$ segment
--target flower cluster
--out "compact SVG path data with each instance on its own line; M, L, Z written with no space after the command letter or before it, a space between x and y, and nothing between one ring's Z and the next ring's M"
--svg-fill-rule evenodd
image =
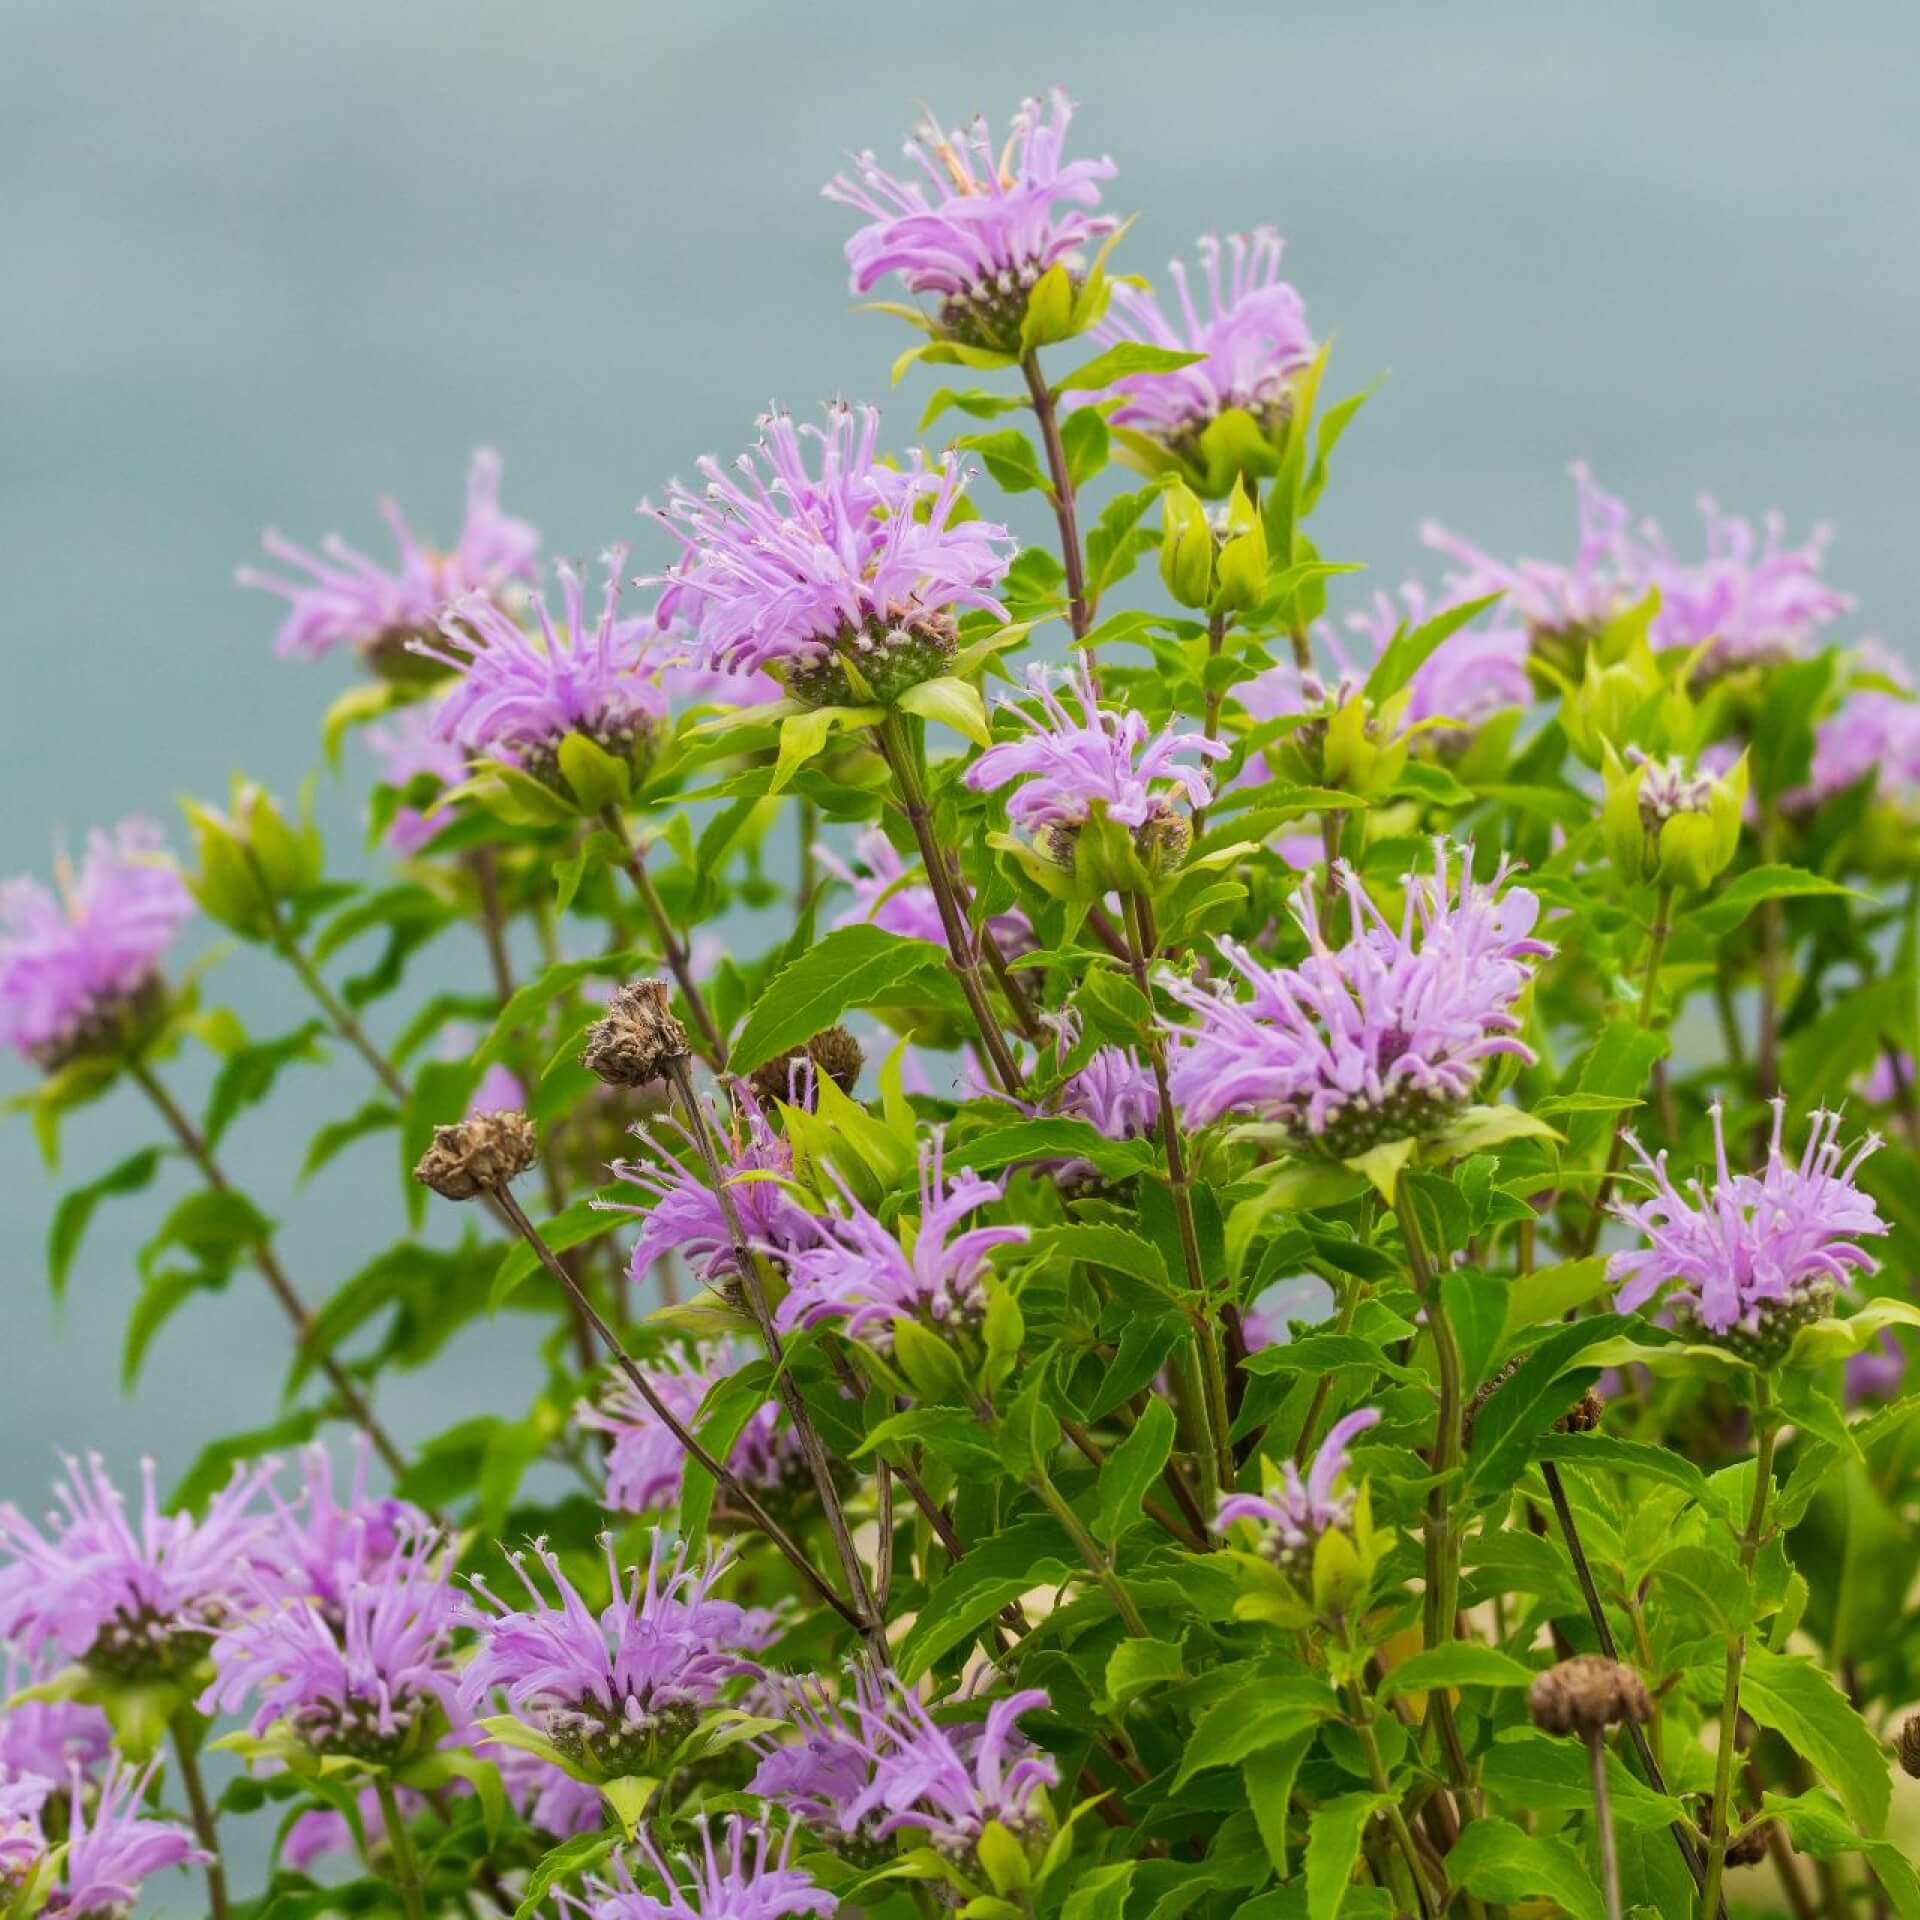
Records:
M640 1890L625 1859L617 1860L613 1882L589 1877L586 1898L562 1895L565 1906L597 1920L780 1920L798 1914L831 1915L840 1907L836 1898L819 1887L807 1872L790 1864L795 1833L790 1829L777 1846L767 1825L752 1827L737 1814L726 1821L724 1846L717 1850L711 1828L701 1820L701 1854L679 1853L672 1864L643 1836L637 1851L662 1883L663 1899Z
M1111 160L1067 160L1064 145L1074 106L1057 88L1046 102L1030 98L1016 111L1008 140L997 157L985 121L947 135L929 121L904 148L925 182L901 179L882 170L870 152L855 156L855 175L837 174L822 191L869 217L845 244L853 291L865 294L889 274L898 274L911 292L937 296L939 329L966 344L1011 353L1018 349L1028 295L1042 275L1058 262L1073 268L1091 242L1115 230L1114 219L1085 211L1098 205L1101 184L1115 173Z
M142 1808L159 1767L157 1760L138 1770L115 1760L104 1775L95 1794L86 1793L79 1773L74 1773L66 1807L64 1846L59 1850L57 1875L40 1911L67 1920L125 1920L140 1899L143 1883L162 1872L208 1861L209 1857L178 1824L144 1814ZM50 1796L50 1783L17 1783L0 1786L0 1879L23 1878L34 1870L36 1854L53 1850L44 1843L36 1847L27 1839L24 1823L42 1814Z
M1799 1164L1789 1161L1782 1145L1786 1102L1776 1097L1766 1164L1758 1176L1729 1169L1722 1107L1711 1107L1716 1162L1711 1186L1695 1176L1683 1194L1670 1179L1665 1151L1649 1156L1634 1134L1626 1135L1651 1190L1645 1199L1621 1201L1613 1211L1645 1244L1613 1255L1607 1267L1623 1311L1644 1305L1669 1281L1677 1283L1669 1300L1684 1320L1750 1358L1777 1361L1801 1326L1827 1313L1840 1286L1875 1263L1858 1241L1888 1232L1872 1198L1854 1184L1859 1165L1882 1144L1876 1134L1865 1134L1849 1155L1839 1143L1840 1114L1815 1112Z
M165 854L159 828L146 820L123 822L112 835L94 830L77 875L62 862L58 869L59 897L28 877L0 882L0 1043L49 1072L75 1057L123 1039L122 1026L160 993L160 962L193 909L186 887Z
M362 650L384 667L403 666L411 642L432 634L449 608L472 594L500 600L513 585L532 580L541 538L528 524L503 514L499 502L501 462L497 453L483 448L474 455L468 472L465 520L453 550L439 552L418 538L391 499L380 503L398 549L398 565L386 569L336 536L327 536L318 556L269 530L261 541L269 557L307 577L291 578L252 567L238 570L238 583L277 594L290 605L275 642L280 653L315 658L343 646Z
M1223 1531L1236 1523L1251 1523L1258 1533L1261 1552L1284 1570L1298 1575L1311 1566L1313 1550L1323 1533L1349 1526L1355 1501L1352 1491L1340 1485L1349 1470L1349 1446L1356 1437L1378 1423L1382 1416L1377 1408L1361 1408L1336 1421L1320 1445L1304 1479L1294 1461L1285 1462L1279 1482L1262 1495L1235 1493L1222 1498L1216 1524Z
M1472 849L1462 849L1457 887L1441 842L1431 877L1408 876L1401 925L1389 923L1350 868L1338 876L1356 933L1342 948L1328 946L1310 884L1296 888L1292 907L1310 947L1298 966L1271 968L1234 942L1221 942L1227 961L1252 990L1248 1000L1235 999L1225 982L1210 988L1175 979L1167 990L1196 1016L1194 1025L1170 1030L1178 1045L1169 1073L1172 1095L1189 1122L1200 1125L1233 1111L1279 1123L1297 1151L1349 1159L1382 1142L1432 1133L1471 1100L1489 1061L1505 1054L1530 1061L1516 1009L1531 979L1531 964L1552 951L1532 934L1540 904L1524 887L1503 888L1505 867L1485 887L1472 879Z
M976 606L1005 616L994 591L1008 564L1006 529L982 520L956 516L964 476L953 454L929 467L919 454L904 472L879 462L877 409L835 406L824 427L797 427L784 412L765 417L758 449L736 462L737 480L709 457L699 464L708 486L699 495L675 483L663 511L648 511L681 545L682 557L662 578L661 619L684 619L693 635L699 664L725 672L771 671L810 706L884 699L943 671L956 649L955 612ZM807 443L818 449L819 474L809 471Z
M847 1212L820 1220L818 1241L788 1256L790 1287L775 1316L781 1330L844 1320L846 1333L884 1352L891 1350L893 1322L906 1317L948 1333L977 1327L986 1307L987 1255L996 1247L1024 1243L1027 1229L1016 1226L961 1226L968 1216L1003 1197L1003 1187L962 1167L949 1181L944 1168L944 1143L938 1135L919 1152L919 1215L910 1250L874 1216L847 1196Z

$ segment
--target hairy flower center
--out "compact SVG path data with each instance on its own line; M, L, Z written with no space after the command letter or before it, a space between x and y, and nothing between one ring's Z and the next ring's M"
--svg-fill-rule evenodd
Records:
M1031 290L1046 270L1038 260L1030 260L1010 266L964 290L947 296L940 308L937 322L940 332L969 346L1007 353L1019 352L1022 327Z
M643 714L631 714L613 718L605 715L595 722L574 728L616 760L642 767L653 749L654 723ZM573 793L559 766L559 738L548 738L535 743L510 742L523 771L570 802Z
M546 1732L556 1748L571 1762L610 1778L651 1772L686 1739L699 1721L699 1709L691 1703L652 1704L630 1696L610 1707L586 1695L569 1707L552 1707L546 1714Z
M217 1609L208 1604L200 1618L189 1612L167 1618L143 1606L122 1606L114 1611L84 1655L83 1664L99 1676L125 1683L173 1678L188 1671L205 1657L218 1624Z
M45 1046L31 1051L35 1066L50 1074L80 1059L124 1051L130 1036L142 1035L155 1025L166 1004L166 986L158 973L150 973L129 992L100 995L62 1035Z
M954 620L913 603L893 603L858 628L846 627L830 642L816 642L810 651L796 655L787 677L788 692L809 707L892 702L907 688L944 674L958 648ZM850 661L872 692L858 692L845 670Z
M298 1709L289 1719L303 1741L316 1754L344 1756L373 1763L390 1763L402 1757L411 1745L429 1702L425 1697L404 1695L384 1703L353 1696L337 1701L320 1701Z
M1801 1328L1827 1316L1837 1292L1832 1278L1817 1272L1792 1283L1787 1298L1755 1300L1742 1317L1722 1331L1715 1331L1700 1318L1696 1309L1682 1308L1676 1315L1676 1326L1686 1337L1719 1345L1764 1371L1778 1365L1784 1358Z

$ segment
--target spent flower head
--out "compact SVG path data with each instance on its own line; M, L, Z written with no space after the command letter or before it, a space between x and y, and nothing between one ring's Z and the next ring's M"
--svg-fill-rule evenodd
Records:
M1170 1069L1171 1093L1185 1116L1197 1126L1234 1111L1280 1124L1296 1152L1348 1160L1383 1142L1432 1135L1472 1099L1489 1061L1504 1055L1530 1061L1517 1008L1532 979L1532 963L1553 950L1533 935L1539 900L1525 888L1507 887L1505 863L1486 886L1472 879L1472 848L1461 849L1457 884L1442 840L1431 876L1409 875L1399 928L1387 921L1350 867L1337 875L1356 932L1337 950L1324 937L1311 884L1297 886L1292 907L1311 949L1296 966L1267 966L1238 944L1223 940L1220 949L1252 993L1242 1001L1227 981L1208 987L1173 978L1166 990L1197 1017L1191 1026L1170 1029L1178 1048Z
M854 156L853 172L835 175L822 193L868 217L845 244L853 291L865 294L889 274L898 274L910 292L937 297L936 330L967 345L1008 353L1018 351L1030 291L1057 262L1073 272L1091 243L1116 230L1115 219L1088 211L1099 204L1100 185L1116 171L1110 159L1067 160L1064 145L1074 106L1057 87L1045 99L1023 100L998 154L984 117L948 134L929 115L903 149L921 178L901 178L882 169L871 151Z
M48 1072L83 1054L120 1045L163 996L160 962L193 910L191 898L155 824L135 817L112 831L93 830L77 874L63 858L56 862L57 894L27 875L0 882L0 1044Z
M949 453L930 466L918 450L904 471L880 462L878 409L834 405L824 427L798 426L782 411L762 418L762 440L729 471L709 457L698 463L708 485L699 494L673 482L664 510L644 509L681 544L681 558L660 577L662 621L683 621L694 637L698 664L726 672L772 671L794 697L814 706L892 699L909 686L942 673L956 651L956 614L981 607L1005 617L994 591L1008 566L1012 541L1004 526L956 515L964 479L957 455Z
M276 643L279 654L315 658L344 645L364 652L377 667L406 669L410 642L433 634L446 610L470 594L481 594L498 601L516 584L533 579L540 537L532 527L501 512L499 502L501 463L499 454L485 448L474 453L468 472L465 519L455 548L442 552L419 539L390 499L379 503L398 547L398 564L387 568L330 534L317 555L270 530L261 539L265 553L305 578L242 567L236 576L240 584L272 592L289 603Z
M1839 1142L1842 1115L1822 1109L1812 1114L1802 1155L1795 1164L1783 1146L1786 1101L1776 1096L1767 1159L1759 1175L1730 1170L1720 1103L1710 1108L1716 1158L1711 1185L1696 1174L1681 1192L1669 1175L1666 1151L1650 1157L1631 1131L1625 1135L1650 1189L1644 1198L1616 1201L1612 1211L1643 1243L1612 1255L1607 1268L1621 1311L1642 1307L1668 1282L1676 1283L1669 1301L1685 1324L1763 1366L1778 1363L1800 1327L1827 1314L1838 1290L1855 1272L1872 1270L1876 1262L1858 1242L1888 1232L1872 1197L1854 1184L1859 1165L1882 1144L1877 1134L1866 1133L1848 1153Z

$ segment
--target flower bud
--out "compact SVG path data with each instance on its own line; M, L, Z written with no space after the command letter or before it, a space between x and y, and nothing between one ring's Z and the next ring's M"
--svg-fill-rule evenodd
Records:
M1213 592L1215 536L1204 505L1182 480L1169 481L1163 496L1163 535L1160 556L1160 572L1167 590L1181 606L1203 610L1209 606Z
M672 1063L687 1058L692 1051L686 1029L670 1009L670 989L665 981L654 979L633 983L616 990L606 1015L589 1028L580 1063L607 1085L631 1088L642 1087L666 1073Z
M1529 1708L1535 1727L1552 1734L1578 1734L1584 1738L1600 1734L1611 1725L1632 1721L1643 1724L1652 1717L1652 1702L1639 1672L1624 1663L1597 1655L1579 1655L1556 1664L1536 1677L1529 1690Z
M1646 737L1663 690L1662 677L1645 638L1642 634L1621 658L1603 666L1597 646L1586 650L1581 684L1567 692L1561 710L1562 725L1572 749L1589 767L1601 768L1607 746Z
M505 1111L473 1114L455 1124L436 1127L432 1143L416 1167L415 1178L443 1198L460 1202L498 1191L533 1166L538 1154L534 1126L525 1113Z
M228 813L190 800L183 805L194 837L195 870L186 876L188 886L204 909L223 925L247 938L262 939L271 935L276 907L318 884L324 869L324 849L318 832L305 817L297 828L290 825L272 796L254 782L236 776Z
M1657 762L1630 748L1631 765L1622 762L1609 743L1605 749L1603 832L1610 857L1626 885L1653 884L1702 891L1728 866L1737 848L1749 783L1745 753L1724 776L1686 769L1677 757Z
M1233 490L1215 528L1217 551L1213 564L1217 585L1210 602L1210 611L1216 614L1246 611L1259 603L1266 590L1268 555L1264 525L1241 480L1236 477Z

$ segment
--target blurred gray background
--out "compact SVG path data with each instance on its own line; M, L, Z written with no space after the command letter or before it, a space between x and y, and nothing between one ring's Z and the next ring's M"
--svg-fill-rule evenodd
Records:
M1786 4L1219 4L1184 17L1161 0L910 6L347 0L295 7L248 0L10 0L0 15L0 685L0 872L46 868L50 834L216 792L239 765L292 788L317 757L317 719L352 669L274 659L276 603L230 584L263 526L382 542L374 496L391 491L421 529L451 537L469 448L487 440L507 456L506 500L566 554L641 535L632 506L705 449L735 450L770 396L802 408L832 394L883 396L898 323L846 312L843 211L816 198L848 147L894 154L922 98L950 123L1059 80L1083 103L1073 144L1119 161L1111 204L1141 214L1123 263L1152 274L1200 230L1278 223L1317 331L1338 333L1337 390L1390 376L1340 457L1322 543L1390 584L1419 559L1413 528L1431 513L1503 550L1560 555L1571 540L1570 456L1691 543L1694 494L1838 525L1832 571L1861 595L1861 627L1903 645L1920 493L1920 383L1914 372L1917 10L1888 2L1814 12ZM286 1351L283 1325L247 1275L164 1330L131 1402L116 1385L135 1249L162 1209L156 1193L102 1211L60 1313L48 1303L39 1250L55 1194L21 1120L0 1127L0 1214L6 1225L0 1491L37 1504L58 1447L101 1446L123 1472L147 1449L173 1474L209 1436L271 1419ZM233 1168L283 1219L289 1268L319 1298L399 1230L391 1147L385 1138L294 1194L290 1177L312 1126L361 1102L362 1075L350 1061L300 1074L230 1142ZM518 1412L533 1384L516 1323L477 1331L386 1404L403 1438L489 1407ZM120 1095L71 1124L62 1183L88 1178L154 1134L134 1095ZM302 1009L258 955L239 953L212 982L262 1032L291 1026ZM339 865L357 867L361 762L321 794ZM916 372L889 411L904 438L933 381ZM479 956L447 949L439 971L477 986Z

